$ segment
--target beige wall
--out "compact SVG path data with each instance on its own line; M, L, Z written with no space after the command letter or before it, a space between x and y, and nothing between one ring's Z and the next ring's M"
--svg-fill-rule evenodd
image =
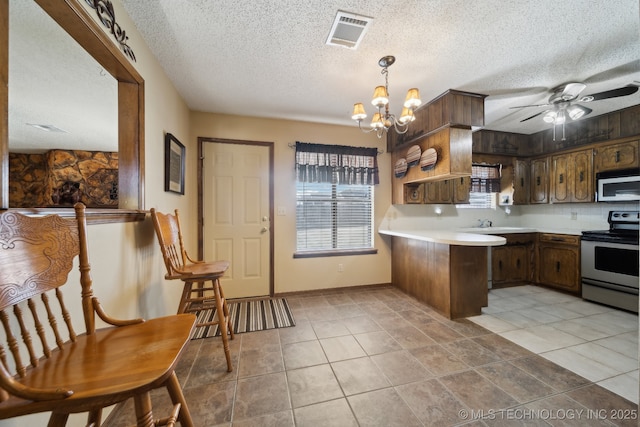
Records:
M296 204L295 197L294 149L288 146L296 141L329 144L376 147L383 151L386 143L373 135L360 132L356 126L342 126L283 120L233 116L196 112L192 112L190 123L192 144L199 137L274 142L274 210L284 206L287 215L281 216L275 215L273 219L274 245L275 292L280 293L371 284L389 283L391 279L390 250L388 243L375 233L374 247L379 250L376 255L368 255L293 259L296 242L295 217ZM376 231L391 201L390 156L386 152L378 156L381 181L375 188L374 197L375 203L374 214ZM344 272L338 272L338 264L343 264Z

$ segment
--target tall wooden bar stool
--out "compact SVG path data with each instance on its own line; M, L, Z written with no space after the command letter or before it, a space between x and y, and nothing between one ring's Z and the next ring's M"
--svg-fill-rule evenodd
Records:
M185 249L180 224L178 210L176 209L174 214L163 214L152 207L151 214L167 272L165 278L170 280L179 279L184 283L181 297L178 307L178 313L193 312L208 309L215 309L217 313L217 320L196 323L198 327L218 325L223 344L227 365L228 372L232 372L232 363L229 348L228 339L234 339L233 327L226 299L219 280L225 273L229 267L229 261L221 261L207 262L190 258Z
M32 218L8 210L0 214L0 321L4 332L0 349L0 420L34 413L51 412L48 427L65 426L70 413L88 413L87 426L100 426L103 408L133 398L138 427L174 426L177 420L182 427L194 425L178 379L174 370L190 339L196 320L194 314L182 314L150 319L116 320L106 315L93 293L87 245L85 206L79 203L75 206L76 220L53 215ZM77 256L79 265L78 307L83 309L84 333L75 334L72 316L61 289L66 283ZM173 406L168 417L155 420L149 392L158 388L167 388ZM109 326L97 330L95 315Z

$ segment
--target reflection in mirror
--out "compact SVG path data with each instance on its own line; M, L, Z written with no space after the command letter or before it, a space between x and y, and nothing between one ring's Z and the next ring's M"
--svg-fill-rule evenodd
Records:
M9 199L10 207L37 207L68 206L79 199L91 207L118 207L118 82L107 72L47 14L35 2L22 0L9 0L9 82L8 135L10 156Z

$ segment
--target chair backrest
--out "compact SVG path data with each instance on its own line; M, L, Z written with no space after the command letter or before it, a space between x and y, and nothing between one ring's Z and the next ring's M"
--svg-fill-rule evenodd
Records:
M183 239L180 226L178 210L176 209L174 214L166 214L159 212L154 208L150 209L157 237L160 245L163 258L167 270L166 279L177 278L187 263L187 256L184 248Z
M60 288L67 282L68 275L72 268L75 257L79 256L81 292L86 333L91 334L95 332L94 304L87 250L85 207L79 202L75 207L77 219L66 219L56 215L40 217L25 216L12 211L5 211L0 214L0 318L4 331L4 340L0 344L0 388L11 391L16 385L10 372L14 372L20 377L26 376L30 366L37 367L42 357L49 358L54 346L61 347L65 341L76 341L76 334ZM8 397L4 391L0 396L0 401ZM34 345L34 341L38 341L40 345Z

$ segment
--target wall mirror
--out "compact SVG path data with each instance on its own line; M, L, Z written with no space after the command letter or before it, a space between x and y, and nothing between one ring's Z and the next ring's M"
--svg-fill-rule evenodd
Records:
M117 209L88 209L89 222L118 222L141 219L143 186L144 82L129 60L109 38L108 29L101 27L91 12L96 13L78 0L53 1L49 0L0 0L0 15L9 17L7 25L0 29L0 40L3 46L11 46L8 61L3 57L0 77L8 80L8 93L2 93L2 108L7 112L8 126L3 126L0 145L2 181L1 208L10 208L8 190L8 152L35 153L52 149L117 152L119 159ZM51 125L64 131L45 132L26 123L37 125ZM40 213L52 208L27 208L26 211Z

